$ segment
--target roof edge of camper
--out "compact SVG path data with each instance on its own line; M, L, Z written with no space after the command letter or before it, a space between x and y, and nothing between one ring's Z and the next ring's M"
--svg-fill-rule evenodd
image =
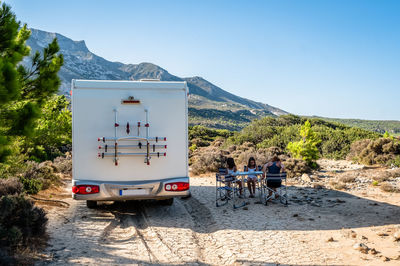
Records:
M113 81L107 80L77 80L72 80L72 87L74 90L79 89L118 89L122 90L126 89L127 90L134 89L157 90L184 90L184 91L188 90L187 83L186 81L164 81L162 82L154 80L138 81L127 80L121 81L120 80L116 81L112 80Z

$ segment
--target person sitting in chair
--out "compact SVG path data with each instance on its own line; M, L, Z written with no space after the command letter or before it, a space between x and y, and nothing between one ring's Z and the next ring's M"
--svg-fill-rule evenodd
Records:
M227 157L227 166L228 166L226 170L226 175L231 176L233 176L232 177L238 185L239 187L240 197L242 197L242 183L241 181L236 179L236 176L237 168L233 158L229 157L228 159ZM228 183L228 186L230 186L230 183Z
M248 161L247 170L249 173L247 177L247 181L248 187L250 194L249 198L254 198L255 196L256 184L257 180L257 176L254 174L251 173L255 173L253 172L257 171L257 166L254 157L250 157Z
M272 160L263 166L263 178L267 177L268 174L280 174L281 172L285 172L284 167L284 166L281 162L278 156L273 156ZM281 180L268 180L268 177L267 179L267 186L271 189L276 192L276 188L280 187L282 182ZM271 196L272 192L270 189L269 193L269 197Z

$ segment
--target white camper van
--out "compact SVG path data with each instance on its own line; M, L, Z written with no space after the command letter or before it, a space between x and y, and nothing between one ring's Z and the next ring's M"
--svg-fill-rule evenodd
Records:
M174 197L189 196L188 159L188 113L187 102L188 90L186 82L163 82L155 80L125 81L81 80L72 80L73 167L72 195L75 200L86 200L89 208L95 207L98 201L118 201L144 199L156 199L167 205L172 204Z

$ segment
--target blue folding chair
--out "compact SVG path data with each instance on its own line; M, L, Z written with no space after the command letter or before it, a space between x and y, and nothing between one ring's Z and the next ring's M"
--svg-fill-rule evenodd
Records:
M269 201L276 198L277 197L279 198L279 202L285 205L286 206L288 205L287 188L287 184L286 182L287 176L285 172L277 174L275 174L267 173L265 179L263 180L264 196L264 201L265 205L267 205Z
M236 209L245 206L246 204L244 200L240 195L240 187L238 181L235 176L229 175L226 174L226 168L219 168L219 170L216 174L216 207L224 206L230 202L235 210Z

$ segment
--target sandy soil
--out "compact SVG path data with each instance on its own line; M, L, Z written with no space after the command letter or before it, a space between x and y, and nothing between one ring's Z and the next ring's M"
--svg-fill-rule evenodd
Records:
M167 207L148 202L126 203L104 203L95 210L86 209L85 202L71 200L68 187L61 191L54 191L52 198L64 201L70 205L54 203L38 202L48 210L49 222L48 230L50 235L49 245L37 265L76 265L166 264L255 265L400 265L400 241L394 241L394 235L400 233L400 193L387 193L363 181L356 181L362 185L353 185L344 191L330 189L328 185L318 189L313 187L312 183L328 184L336 176L359 173L366 179L377 171L344 161L334 162L328 160L323 162L321 171L312 175L313 182L291 182L289 186L289 205L286 207L276 201L268 205L257 204L258 199L246 199L248 206L235 210L229 205L215 208L215 177L191 177L192 198L186 199L176 199L173 206ZM364 244L368 249L366 254L354 248L354 244Z

